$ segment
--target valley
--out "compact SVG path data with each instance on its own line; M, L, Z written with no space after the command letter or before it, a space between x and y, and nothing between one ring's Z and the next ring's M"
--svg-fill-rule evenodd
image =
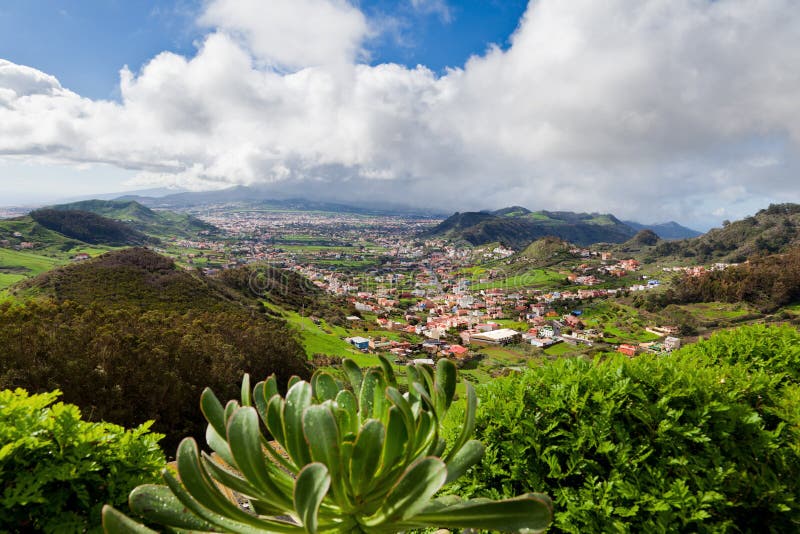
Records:
M355 209L339 212L288 206L219 203L166 210L149 208L134 200L94 201L53 207L61 213L88 213L131 228L134 245L146 244L153 252L172 258L180 269L202 280L230 282L242 298L261 302L266 313L290 326L309 361L335 362L346 356L364 365L375 365L379 353L399 364L448 358L458 361L465 375L477 383L512 370L536 365L539 360L571 356L589 357L619 351L631 356L642 353L665 353L719 330L750 323L797 321L798 311L790 307L765 313L747 302L715 302L647 304L672 287L675 279L723 271L733 265L720 260L730 258L713 253L698 257L684 251L707 247L704 242L726 242L724 236L754 222L736 222L698 238L664 241L650 229L624 231L632 236L618 244L605 242L577 245L555 236L536 237L542 230L533 231L529 242L518 236L509 243L496 242L474 245L459 236L439 237L436 231L449 223L421 215L365 213ZM125 246L100 239L91 244L44 227L28 214L0 221L0 300L24 300L36 286L23 281L57 268L77 264ZM613 225L612 236L623 226L615 217L553 212L533 212L514 206L479 219L519 218L575 229L575 225ZM794 221L794 208L771 208L750 219L769 218L764 236L779 224L785 246L794 242L783 235ZM766 240L751 229L753 243ZM782 212L788 222L773 221Z

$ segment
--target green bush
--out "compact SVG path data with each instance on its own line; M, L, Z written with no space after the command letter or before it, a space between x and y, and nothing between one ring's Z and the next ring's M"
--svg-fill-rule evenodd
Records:
M0 532L93 532L100 531L100 511L104 503L109 502L124 506L129 492L137 485L156 480L165 460L157 442L163 436L149 432L149 423L129 431L109 423L90 423L82 420L79 409L73 405L54 402L61 392L29 395L24 389L0 391L0 477L2 481L0 497Z
M704 347L715 351L689 349L669 357L643 356L633 360L615 356L605 361L562 360L491 382L479 393L483 403L479 410L476 437L488 445L483 461L461 480L456 491L465 496L501 497L535 489L555 498L554 531L573 532L794 532L800 529L800 386L786 381L784 365L776 353L758 352L758 365L724 363L747 359L737 346L741 338L748 339L756 331L720 336ZM784 350L779 342L772 348Z
M789 381L800 382L800 331L790 326L771 326L755 325L716 333L709 339L683 348L680 353L685 357L697 357L705 359L710 363L742 364L773 373L785 373Z

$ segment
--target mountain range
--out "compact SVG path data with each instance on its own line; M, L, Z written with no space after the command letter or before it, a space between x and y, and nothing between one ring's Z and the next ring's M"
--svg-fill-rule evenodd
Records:
M611 214L589 213L578 213L563 211L532 211L520 206L513 206L494 211L455 213L425 234L428 237L446 238L455 241L463 241L476 245L498 242L520 251L537 239L548 236L553 236L578 245L584 246L600 242L621 243L631 239L640 229L648 229L656 233L660 231L666 234L661 238L670 239L696 236L700 233L673 222L655 225L645 225L634 223L636 227L620 220Z

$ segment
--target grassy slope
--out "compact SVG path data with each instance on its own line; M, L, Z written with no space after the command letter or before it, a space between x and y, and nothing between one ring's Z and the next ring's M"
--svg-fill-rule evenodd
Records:
M158 238L181 237L195 237L200 230L213 230L213 227L195 218L185 214L159 210L153 210L135 201L110 201L91 200L54 206L54 208L64 210L75 209L89 211L108 218L128 223L138 230Z
M32 253L0 248L0 289L6 288L13 284L30 277L38 275L66 262L66 260L43 256Z

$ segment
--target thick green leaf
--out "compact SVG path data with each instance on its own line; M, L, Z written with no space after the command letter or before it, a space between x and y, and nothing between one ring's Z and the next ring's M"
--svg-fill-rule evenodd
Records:
M447 445L447 443L445 439L441 437L437 437L439 438L431 444L426 455L440 457L444 451Z
M318 516L319 508L331 484L331 477L325 465L318 463L311 463L304 467L298 475L294 492L294 506L307 533L316 533L318 528Z
M460 435L447 455L444 461L449 462L450 458L457 454L464 445L472 436L474 432L476 423L477 400L477 396L473 387L469 382L465 381L466 395L465 420Z
M264 534L264 532L273 532L281 534L291 534L305 532L302 528L283 521L258 518L243 511L236 506L232 505L236 510L237 518L240 511L244 516L243 521L232 520L233 514L221 514L207 508L194 498L168 470L163 470L163 476L168 485L180 502L195 514L218 527L216 530L241 534Z
M287 386L287 390L292 388L295 384L302 381L302 378L296 375L292 375L289 380Z
M407 469L388 495L378 512L364 522L369 526L391 525L412 517L425 507L429 502L430 498L440 489L446 480L447 472L446 466L439 458L427 457L416 462Z
M224 410L224 414L225 426L226 428L230 418L233 414L240 406L238 402L234 400L230 400L225 406ZM226 435L226 431L222 431L224 432L220 435Z
M189 512L186 508L175 496L167 486L147 484L136 487L129 495L129 504L131 511L153 523L178 528L203 531L214 531L214 525Z
M303 430L302 418L304 411L312 404L312 389L310 384L300 380L294 384L287 393L283 416L285 443L285 448L297 467L301 468L312 461Z
M383 371L385 380L388 386L397 388L398 386L393 367L386 357L382 355L378 355L380 365Z
M434 416L429 412L421 412L417 419L417 426L415 436L415 441L411 450L411 455L406 457L409 460L420 455L429 450L432 444L436 444L438 440L438 426Z
M426 390L429 394L433 391L434 383L434 371L432 366L425 364L421 364L415 366L418 370L418 381L423 384Z
M552 502L547 496L539 494L527 494L516 498L500 501L477 499L455 504L442 508L434 504L407 521L397 526L399 528L407 528L431 526L449 528L470 528L506 532L525 530L529 532L541 532L549 526L552 520Z
M423 402L430 413L438 420L438 416L436 410L436 406L431 396L422 383L417 382L413 384L413 388L415 389L418 396Z
M387 388L385 393L390 400L398 410L406 427L406 435L409 440L413 442L416 431L416 426L411 406L407 399L395 388L390 387Z
M416 365L411 365L406 367L407 383L408 387L409 403L413 404L413 398L418 398L418 394L415 388L414 389L414 384L423 380L420 376L418 368Z
M357 433L360 423L358 415L358 401L355 395L348 390L342 390L337 395L335 401L339 408L347 411L349 415L350 425L348 428L340 427L340 431L344 434L349 433L347 432Z
M354 392L360 392L362 384L363 376L361 369L358 366L353 360L346 358L342 361L342 366L352 387Z
M440 386L445 396L445 410L449 408L455 395L457 380L457 370L455 364L451 361L447 359L441 359L437 362L436 371L436 384Z
M386 436L386 429L380 421L373 419L366 422L362 428L355 443L349 469L351 483L356 496L362 495L374 484L374 477L380 466L380 460Z
M372 418L376 390L379 389L382 376L380 372L374 369L370 369L364 377L359 395L360 417L361 425L368 419Z
M136 522L109 505L104 505L102 511L102 524L104 531L109 534L157 534L157 531L152 530Z
M399 463L403 456L406 448L409 444L409 438L407 428L399 409L394 405L389 411L389 420L386 429L386 437L384 440L384 445L381 455L379 477L403 465Z
M483 456L485 450L483 445L480 441L474 440L470 440L455 454L446 462L447 466L447 478L446 483L449 483L459 478L466 472L468 468L480 461Z
M291 509L291 497L284 494L274 481L267 465L267 461L262 451L258 415L253 407L242 407L234 413L228 425L228 437L229 445L235 461L235 465L246 479L260 490L261 495L271 498L275 505L284 509Z
M265 382L258 382L253 389L253 402L260 417L265 426L267 423L267 408L269 399L266 395Z
M250 377L248 373L245 373L242 381L241 390L241 406L252 406L251 390L250 381Z
M237 492L250 499L252 503L256 501L263 503L259 508L269 510L269 515L279 515L292 511L284 506L278 506L270 494L257 487L247 480L228 470L215 461L205 453L202 453L201 460L205 469L213 479L230 489ZM289 487L292 488L294 480Z
M181 443L178 450L177 459L178 472L181 480L186 489L199 504L216 514L236 520L247 522L251 516L242 510L221 494L211 478L203 468L200 461L198 449L195 441L191 438L186 438ZM165 480L170 473L166 471L164 474Z
M335 399L340 390L333 376L324 371L316 371L312 377L312 387L314 395L318 402L322 402Z
M345 489L343 478L343 468L341 464L340 437L335 417L332 412L331 405L313 405L307 408L303 415L303 429L311 454L312 461L323 463L328 470L333 480L332 496L339 506L346 507L350 505L350 500Z
M235 461L229 447L227 440L216 432L216 430L210 425L208 425L206 431L206 441L210 448L215 452L227 463L231 465L235 465Z
M284 431L284 410L285 400L279 395L274 395L269 400L267 406L267 412L266 425L269 432L275 440L279 442L282 446L286 447L286 439Z
M265 393L264 397L268 400L275 395L279 394L277 379L273 372L267 379L264 383Z
M209 423L216 431L219 435L224 436L226 431L226 426L225 411L221 403L210 388L205 388L201 395L200 404L201 410L204 416Z
M355 425L352 420L350 414L347 410L340 408L335 408L334 413L338 427L342 436L342 440L346 436L352 435L354 433L351 430Z

